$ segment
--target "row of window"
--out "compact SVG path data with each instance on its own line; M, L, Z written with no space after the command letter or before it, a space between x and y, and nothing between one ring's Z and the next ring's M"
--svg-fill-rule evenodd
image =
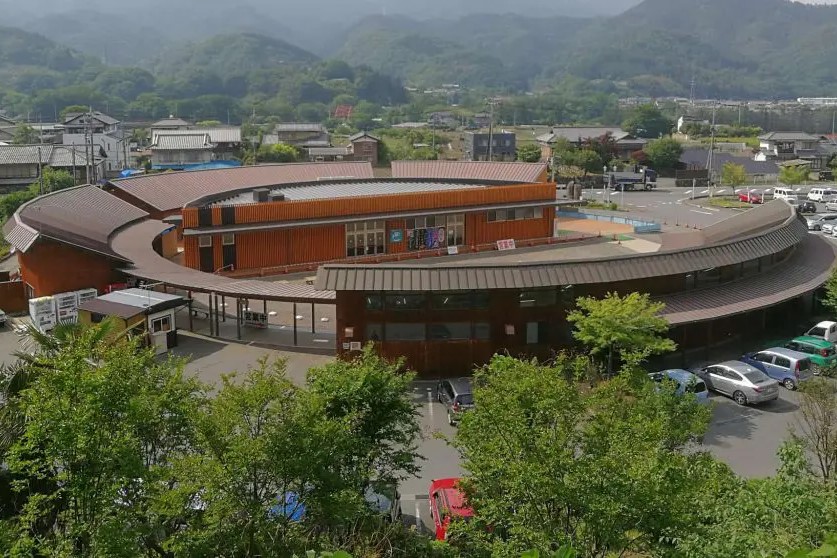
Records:
M541 219L543 216L543 207L533 207L531 208L503 209L491 210L487 212L487 222L497 222L521 220L536 219Z
M491 339L491 331L490 324L485 322L405 323L371 323L367 324L365 334L367 341L379 342L388 341L438 341L471 340L485 341ZM527 322L525 326L525 344L548 344L548 322Z
M365 296L365 309L374 311L387 310L415 311L429 308L435 310L474 310L487 309L489 305L489 297L487 292L446 292L428 294L420 293L394 293L385 295L368 292ZM539 307L552 306L557 305L560 297L563 303L573 303L573 287L563 287L558 289L541 289L522 291L518 294L520 307Z
M372 221L346 224L346 251L347 257L381 254L386 252L385 243L386 223L382 220Z
M205 248L212 247L213 243L213 237L210 235L202 235L198 237L198 244L199 248ZM235 245L235 235L232 233L226 233L221 235L222 245L224 246Z

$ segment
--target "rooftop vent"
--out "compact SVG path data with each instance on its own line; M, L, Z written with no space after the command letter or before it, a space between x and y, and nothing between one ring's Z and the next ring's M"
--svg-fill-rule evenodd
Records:
M258 188L253 190L253 202L267 202L269 195L269 189L265 188Z
M270 195L270 201L275 202L285 201L285 195L282 193L274 193Z

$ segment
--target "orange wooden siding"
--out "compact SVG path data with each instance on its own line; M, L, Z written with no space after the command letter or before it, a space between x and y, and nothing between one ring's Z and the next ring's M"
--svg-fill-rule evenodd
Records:
M248 269L341 259L345 257L345 229L342 224L324 227L307 227L236 234L235 240L236 250L236 269ZM220 256L216 253L216 264L220 262ZM219 243L221 237L216 235Z
M386 234L385 240L387 247L387 253L394 254L407 252L407 246L406 219L396 219L387 221L385 234ZM390 234L392 230L402 230L402 241L398 243L390 243Z
M476 245L494 242L498 240L511 239L519 240L528 239L547 238L553 236L554 207L544 207L542 218L510 221L492 222L487 222L487 212L466 213L465 237L467 245Z
M440 209L470 206L545 200L553 200L555 196L554 184L549 183L539 183L434 192L420 192L400 194L319 200L286 201L239 205L235 206L235 224L286 221L343 216L351 216L415 210ZM183 208L183 222L185 228L198 228L198 207ZM221 224L221 207L212 207L212 225Z

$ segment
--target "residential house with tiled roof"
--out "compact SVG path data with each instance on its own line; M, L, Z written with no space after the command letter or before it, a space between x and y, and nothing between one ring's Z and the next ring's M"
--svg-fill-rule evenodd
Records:
M68 146L45 144L42 145L0 145L0 192L4 193L25 188L38 180L44 167L48 166L57 169L65 170L76 177L76 182L87 182L88 155L82 147L73 148ZM97 177L104 178L104 159L95 155L94 162L94 173Z
M823 137L803 132L794 131L790 132L770 132L759 136L759 152L756 156L756 160L767 161L777 161L802 160L809 162L813 171L825 169L835 152L835 147L829 142L821 138Z
M159 137L166 136L188 135L201 134L207 134L211 143L215 146L213 152L215 160L230 160L234 159L242 144L242 139L241 128L236 126L221 126L217 127L190 127L185 129L159 130L152 134L152 143L157 143Z
M162 170L182 170L207 163L213 160L213 151L216 145L211 142L209 134L204 132L196 132L189 134L165 134L156 136L154 143L150 147L152 168Z
M636 137L618 127L557 126L552 128L550 132L535 138L542 147L543 155L547 158L551 157L551 145L560 140L564 140L577 147L581 146L587 141L593 139L599 139L610 134L614 141L616 149L616 155L619 159L628 160L635 151L642 150L647 145L647 140Z

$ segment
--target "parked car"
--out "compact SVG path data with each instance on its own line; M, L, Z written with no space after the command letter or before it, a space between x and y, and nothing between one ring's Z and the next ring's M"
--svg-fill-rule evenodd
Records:
M828 224L832 227L837 221L837 213L825 213L817 215L810 215L806 217L806 222L809 230L814 231L822 230L823 225Z
M804 335L807 336L815 337L832 342L837 342L837 322L831 321L821 321L807 331Z
M793 205L795 205L798 213L803 214L811 214L817 212L817 207L815 203L810 201L804 201L796 203L786 200Z
M837 222L826 222L821 224L821 228L820 229L824 234L828 235L832 235L834 230L834 227Z
M700 369L696 373L707 385L709 389L731 397L737 404L742 405L761 403L777 399L779 395L778 382L768 377L765 373L750 365L739 361L727 361Z
M764 202L762 195L756 192L748 191L741 191L738 195L739 201L754 204L760 204Z
M364 499L370 510L389 521L396 522L400 520L402 512L399 493L396 486L388 483L378 482L373 481L364 494ZM299 494L294 491L289 491L276 498L277 502L268 511L268 517L279 517L283 516L289 520L299 522L305 518L307 507L304 501L300 500Z
M787 348L806 354L814 365L820 368L824 368L828 367L837 360L837 352L835 349L835 344L822 338L805 335L795 338L783 345Z
M688 371L681 369L670 369L657 372L649 373L649 378L655 382L660 383L667 380L672 381L676 383L676 394L681 395L692 392L700 403L708 403L708 398L709 394L705 382L695 375Z
M446 478L433 480L430 485L429 494L429 503L430 513L434 523L436 540L447 540L447 530L453 518L458 518L466 520L474 516L473 509L466 503L464 493L458 488L459 478Z
M0 327L4 327L6 324L8 320L7 314L1 309L0 310Z
M793 204L798 201L798 196L797 192L793 188L782 186L778 186L773 189L773 199L783 199Z
M739 360L760 370L790 390L796 390L800 383L810 379L813 375L813 367L812 362L808 355L788 348L774 347L769 349L745 354Z
M829 201L825 203L825 207L827 211L837 211L837 200L833 201Z
M468 378L455 378L440 381L437 387L437 400L446 407L448 421L450 425L455 425L460 419L463 413L473 408L474 403L471 380Z
M837 201L837 190L832 188L816 187L810 190L807 196L808 201L822 202Z

